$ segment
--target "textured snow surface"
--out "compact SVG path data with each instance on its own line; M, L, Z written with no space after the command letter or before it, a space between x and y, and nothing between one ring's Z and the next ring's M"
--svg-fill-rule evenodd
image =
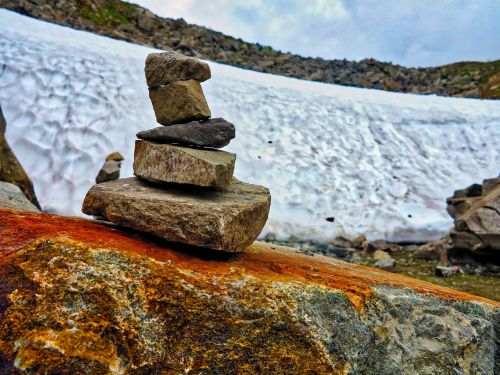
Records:
M271 231L283 238L293 234L303 238L327 239L339 234L367 233L369 237L396 240L420 240L438 237L450 228L451 221L445 210L445 200L454 190L496 175L500 170L500 102L402 94L308 82L243 70L210 62L213 78L203 84L214 117L224 117L236 125L237 137L226 149L238 153L236 176L245 181L270 187L273 201L270 218L264 233ZM133 145L136 132L157 126L149 100L143 74L144 60L151 49L35 20L0 9L0 100L8 125L7 136L15 152L34 181L36 191L43 208L60 213L78 215L84 195L92 185L106 155L113 151L120 151L126 156L121 176L132 176ZM334 223L326 221L326 217L335 217Z

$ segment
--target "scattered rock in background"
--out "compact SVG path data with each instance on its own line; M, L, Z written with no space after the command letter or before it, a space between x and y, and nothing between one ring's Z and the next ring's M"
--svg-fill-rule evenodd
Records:
M6 122L0 106L0 181L3 181L17 185L30 202L39 209L41 209L40 205L37 199L31 179L28 176L10 147L5 137L6 127Z
M0 207L18 210L26 211L39 212L39 209L28 200L27 198L17 185L10 183L0 181Z
M97 184L109 181L113 181L119 179L120 175L121 163L125 158L118 152L114 152L107 156L106 160L98 174L96 178L96 182Z
M373 259L376 261L373 264L374 267L388 271L394 270L395 265L396 263L394 259L392 258L390 254L382 250L376 250L373 255Z
M453 248L468 250L479 255L489 255L493 258L498 256L500 252L500 177L484 180L482 186L475 184L465 189L456 191L453 196L447 199L447 210L454 219L454 227L450 234Z
M461 271L460 267L456 266L442 266L438 265L437 267L436 265L435 272L436 276L443 277L448 277L454 275L452 274L460 273Z

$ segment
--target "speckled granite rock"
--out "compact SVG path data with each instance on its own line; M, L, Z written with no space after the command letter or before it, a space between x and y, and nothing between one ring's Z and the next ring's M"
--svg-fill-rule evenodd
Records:
M205 150L165 144L161 144L145 141L137 140L135 144L134 161L133 167L135 175L149 181L157 181L184 184L189 184L208 187L224 187L229 185L234 169L236 155L228 152L216 150Z
M31 203L26 197L17 185L10 183L0 181L0 207L5 208L9 208L19 210L38 212L38 208Z
M178 123L188 122L194 120L207 119L211 117L211 113L199 82L194 80L180 81L156 88L149 89L149 96L151 100L158 124L159 123L166 126Z
M331 374L404 375L493 374L499 371L498 340L500 304L491 301L412 279L323 257L299 254L293 249L257 243L241 254L224 256L167 248L113 228L80 219L4 210L0 212L0 373L143 374Z
M145 64L145 74L148 87L153 88L179 81L191 80L192 79L201 82L208 80L211 76L210 68L208 64L198 59L172 51L160 53L152 53L147 56Z
M170 241L230 252L240 252L250 245L260 233L268 217L271 197L267 188L244 183L233 179L230 185L223 189L211 189L172 184L157 186L151 186L136 178L127 178L95 185L88 191L83 204L83 212L87 214L102 217L109 221L122 226L150 233Z
M221 118L215 118L210 120L194 121L184 124L180 124L168 126L163 126L137 133L137 138L163 143L174 143L184 145L190 145L199 147L220 148L226 146L235 136L235 128L233 124Z

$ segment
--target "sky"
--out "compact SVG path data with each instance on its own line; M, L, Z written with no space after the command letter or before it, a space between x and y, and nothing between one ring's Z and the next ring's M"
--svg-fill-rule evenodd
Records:
M250 42L258 42L286 52L292 52L305 56L322 57L328 59L341 59L358 60L370 57L407 66L435 66L460 61L480 61L500 59L500 0L178 0L174 1L156 0L130 0L161 16L173 18L184 18L187 22L201 25Z

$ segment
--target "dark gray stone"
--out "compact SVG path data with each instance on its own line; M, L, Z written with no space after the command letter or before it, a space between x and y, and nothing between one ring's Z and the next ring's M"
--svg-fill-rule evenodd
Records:
M119 179L120 175L121 162L114 160L106 160L98 174L96 178L96 182L97 184L105 182L112 181Z
M163 143L171 143L185 145L189 145L201 147L220 148L226 146L235 136L235 128L233 124L221 118L216 118L203 121L194 121L184 124L177 124L166 127L164 126L137 133L137 138Z

